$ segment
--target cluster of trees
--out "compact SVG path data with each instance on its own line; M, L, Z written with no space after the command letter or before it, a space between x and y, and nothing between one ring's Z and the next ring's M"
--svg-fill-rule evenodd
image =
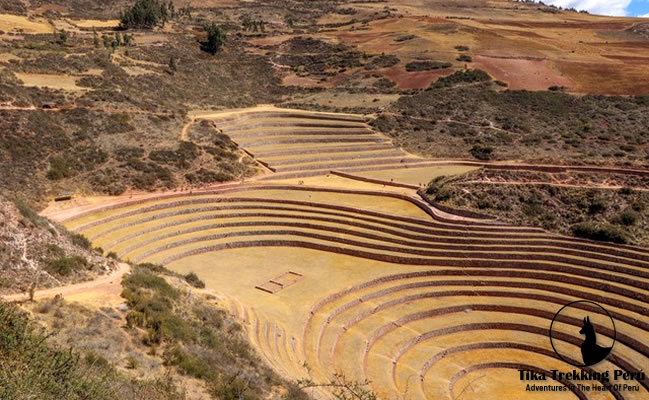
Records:
M256 20L253 19L247 14L242 17L242 26L243 30L247 31L260 32L265 32L265 22L260 18Z
M115 32L114 36L103 34L100 41L98 34L95 31L93 40L94 42L94 46L98 48L103 44L103 47L113 49L113 50L117 48L122 46L127 47L134 43L134 36L126 33L122 35L120 32Z
M167 3L159 0L138 0L128 9L122 12L120 18L120 26L124 29L136 28L145 29L150 29L158 25L162 25L171 19L183 16L190 16L191 12L189 7L176 8L172 0Z

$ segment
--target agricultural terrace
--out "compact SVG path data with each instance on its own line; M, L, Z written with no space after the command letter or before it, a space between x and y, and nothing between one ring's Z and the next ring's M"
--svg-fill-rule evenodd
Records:
M68 228L91 238L93 244L133 262L158 262L179 273L196 272L210 289L220 294L245 326L254 345L274 369L292 379L309 376L323 382L338 370L357 380L371 380L371 388L381 398L446 399L490 393L522 395L517 368L535 368L546 371L565 368L552 351L547 333L553 315L561 306L573 300L588 299L606 306L617 323L617 342L614 354L596 369L641 370L649 357L647 303L649 251L640 248L604 244L552 235L535 228L515 227L478 219L451 217L417 199L414 190L347 179L363 189L337 188L346 178L331 175L327 178L306 178L302 184L252 183L223 186L201 191L155 194L88 206L63 221ZM579 359L581 318L569 316L557 322L558 339L571 357ZM639 392L609 392L597 395L603 398L645 399L649 391L649 382L644 380ZM578 310L591 316L603 343L612 336L597 308ZM596 398L575 390L575 397ZM492 379L477 379L487 373Z

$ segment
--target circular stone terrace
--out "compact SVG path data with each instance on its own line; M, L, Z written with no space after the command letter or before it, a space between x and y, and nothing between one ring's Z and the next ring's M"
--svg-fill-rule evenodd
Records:
M278 372L291 379L309 377L324 383L337 371L360 381L369 380L379 399L540 398L538 393L525 392L517 370L526 369L538 372L573 369L555 356L547 334L555 312L571 301L586 299L604 305L616 322L617 342L612 355L593 369L600 371L619 369L635 372L645 368L649 359L649 251L642 248L594 242L554 235L537 228L507 225L491 219L438 208L422 200L415 190L436 175L460 174L481 166L477 163L428 160L409 155L369 128L361 116L263 108L197 116L209 120L268 168L268 174L248 182L219 185L190 192L153 193L111 198L79 200L74 208L48 209L45 214L87 237L96 245L134 263L153 262L183 274L193 271L226 302L228 308L241 321L262 357ZM555 323L556 338L569 354L579 355L581 320L565 316ZM639 392L610 391L595 394L570 387L569 395L575 398L648 399L649 381L642 380ZM602 339L614 334L597 323L601 309L585 307ZM542 393L543 399L566 399L566 394ZM565 381L547 382L567 386Z

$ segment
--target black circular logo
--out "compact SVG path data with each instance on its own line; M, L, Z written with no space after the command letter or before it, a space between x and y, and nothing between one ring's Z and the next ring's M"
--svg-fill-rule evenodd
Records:
M597 303L585 300L570 303L564 306L555 314L550 327L550 340L554 351L560 359L576 367L586 367L594 365L606 359L611 352L616 340L616 330L614 320L606 309Z

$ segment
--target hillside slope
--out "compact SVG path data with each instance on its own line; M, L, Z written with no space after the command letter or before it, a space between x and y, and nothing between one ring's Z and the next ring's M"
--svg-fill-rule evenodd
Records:
M93 279L99 275L108 273L116 267L115 260L103 257L102 253L92 249L88 241L82 236L69 233L62 227L38 215L22 202L15 203L0 196L0 295L25 292L32 287L37 288L60 286L69 283Z

